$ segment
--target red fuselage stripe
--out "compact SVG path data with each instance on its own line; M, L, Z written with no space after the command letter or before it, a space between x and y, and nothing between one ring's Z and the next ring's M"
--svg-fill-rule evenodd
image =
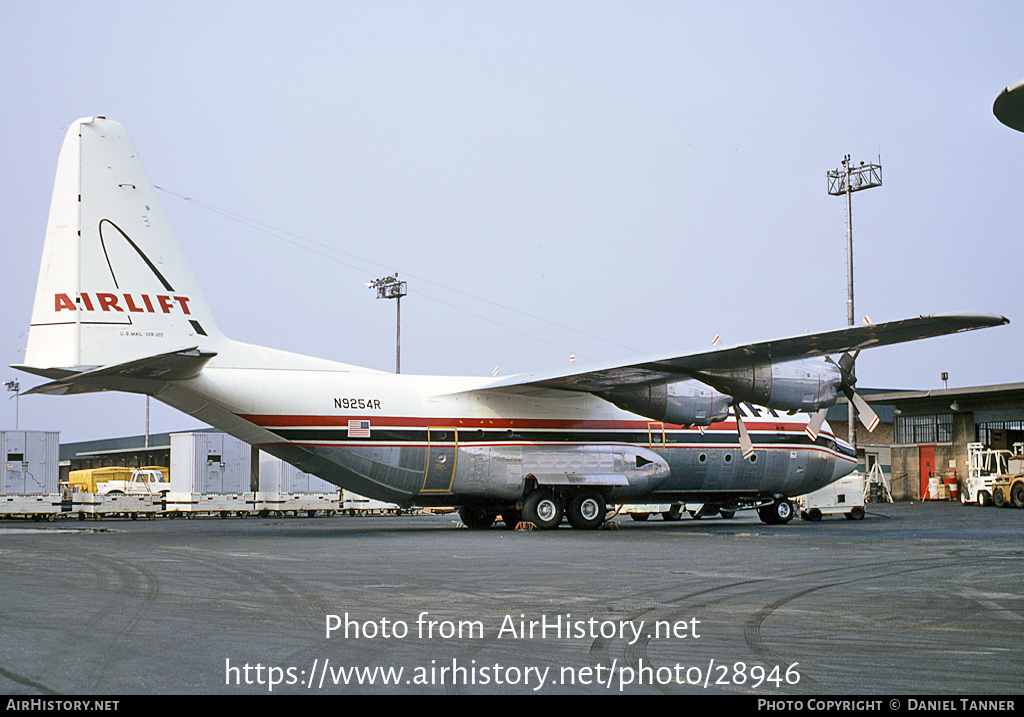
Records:
M647 430L652 426L661 427L662 422L656 421L589 420L520 418L514 419L489 418L483 419L443 417L401 417L366 414L355 416L307 416L251 415L238 414L238 417L264 428L318 428L347 427L350 420L370 421L373 428L424 428L447 427L474 429L501 429L536 430L540 429L631 430ZM807 424L785 422L778 420L744 418L747 430L802 433ZM704 427L704 431L735 430L734 423L720 422ZM688 429L684 426L664 423L665 430L698 430L696 427Z

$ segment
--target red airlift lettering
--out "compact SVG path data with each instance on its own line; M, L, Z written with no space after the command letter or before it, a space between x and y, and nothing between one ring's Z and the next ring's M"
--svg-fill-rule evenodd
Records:
M188 305L190 298L184 296L140 294L96 292L91 295L86 291L79 295L84 311L92 311L142 313L159 313L170 314L177 307L186 315L191 315ZM75 311L77 307L68 293L56 293L55 297L54 312L65 310Z

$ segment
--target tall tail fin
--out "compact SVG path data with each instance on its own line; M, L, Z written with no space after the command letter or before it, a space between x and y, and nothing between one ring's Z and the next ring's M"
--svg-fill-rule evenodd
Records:
M69 129L60 154L25 359L25 369L55 378L67 373L120 364L189 347L213 348L221 336L176 240L133 143L122 125L101 117L77 120Z

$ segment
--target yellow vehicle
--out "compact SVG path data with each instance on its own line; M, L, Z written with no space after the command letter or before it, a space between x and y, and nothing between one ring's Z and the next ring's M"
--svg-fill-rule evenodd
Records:
M156 466L140 468L131 468L113 466L107 467L70 471L68 483L71 491L77 493L107 494L111 493L138 494L159 494L169 492L169 468Z
M998 476L992 486L992 499L994 504L999 507L1012 506L1018 508L1024 508L1024 474Z

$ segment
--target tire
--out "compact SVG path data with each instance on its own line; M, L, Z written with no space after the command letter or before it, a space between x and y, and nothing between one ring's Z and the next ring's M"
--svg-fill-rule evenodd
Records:
M775 500L772 504L758 508L758 513L761 520L767 524L784 524L789 522L794 516L795 512L791 503L786 499Z
M496 514L489 510L472 506L464 506L459 508L458 513L463 523L467 528L474 529L485 529L491 527L496 518Z
M861 506L856 506L849 511L851 512L845 513L845 517L850 520L859 520L863 519L865 515L865 509Z
M1014 507L1019 508L1024 508L1024 481L1018 481L1011 487L1010 500Z
M635 521L641 522L646 521L650 517L650 513L629 513L631 519Z
M523 520L534 524L538 529L547 530L557 528L563 518L563 508L560 498L552 491L548 489L538 489L533 492L524 500L522 508Z
M995 506L1000 508L1005 507L1009 504L1009 501L1002 486L997 486L993 488L992 495L992 500Z
M992 500L990 494L986 491L983 490L978 493L977 497L977 501L980 506L987 506L991 504Z
M573 528L591 530L599 528L604 523L606 512L606 502L602 494L595 490L583 490L574 494L570 499L567 511L567 517Z
M733 510L719 509L719 515L724 519L731 519L735 517L735 511Z
M817 522L821 520L822 516L820 509L813 508L807 512L807 520Z

